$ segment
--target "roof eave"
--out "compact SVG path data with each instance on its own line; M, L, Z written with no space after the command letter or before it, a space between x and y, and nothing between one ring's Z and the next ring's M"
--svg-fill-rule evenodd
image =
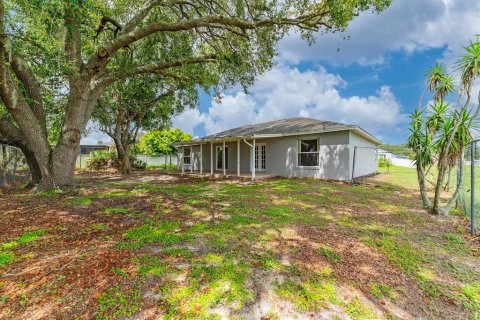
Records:
M382 145L383 143L383 142L368 132L357 126L356 126L351 130L353 130L358 134L367 139L376 144L374 145Z
M173 143L172 145L177 147L194 145L198 145L206 143L210 143L223 142L223 141L227 142L236 141L240 139L250 139L253 137L251 136L236 136L234 137L223 137L204 139L198 139L186 141L178 142Z
M251 139L274 138L291 136L308 135L327 133L333 132L348 131L354 131L361 136L369 140L377 145L381 145L382 141L378 139L366 131L357 126L348 126L350 127L320 131L311 131L290 133L278 134L257 134L245 136L223 137L214 138L206 139L198 139L173 143L172 145L178 147L184 146L199 145L205 143L227 142L236 141L240 139Z

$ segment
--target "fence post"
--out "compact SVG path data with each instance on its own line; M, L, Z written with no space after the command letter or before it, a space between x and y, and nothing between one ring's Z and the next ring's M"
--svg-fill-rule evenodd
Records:
M169 166L168 170L171 170L172 162L171 158L172 160L172 154L170 154L169 157Z
M476 142L471 143L471 235L474 236L475 234L475 152Z

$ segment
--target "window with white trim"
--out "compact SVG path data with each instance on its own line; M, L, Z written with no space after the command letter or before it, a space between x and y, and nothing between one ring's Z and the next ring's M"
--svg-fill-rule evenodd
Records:
M319 165L319 139L310 139L308 140L299 140L298 155L298 166L313 167Z
M189 147L185 147L184 150L183 159L183 163L188 165L190 164L191 154L191 148Z

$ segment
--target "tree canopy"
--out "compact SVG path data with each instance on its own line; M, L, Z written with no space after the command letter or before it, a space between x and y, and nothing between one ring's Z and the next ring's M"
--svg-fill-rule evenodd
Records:
M186 133L179 129L165 129L163 130L155 130L148 132L141 137L138 144L138 151L143 154L151 155L172 154L177 150L171 144L175 142L186 141L193 139L190 134Z
M363 11L370 10L381 11L390 4L390 0L308 0L304 1L232 0L178 1L148 0L0 0L0 80L0 97L3 102L0 131L2 138L13 142L32 155L32 164L39 169L41 187L48 188L73 184L74 167L81 136L103 92L112 84L142 75L156 75L167 83L192 84L217 93L227 86L239 83L244 86L251 84L257 75L269 69L276 54L276 43L294 28L311 41L315 31L330 32L344 29L352 19Z
M115 144L118 157L118 169L120 173L130 173L132 169L130 158L131 146L135 144L140 130L162 129L170 126L170 118L188 106L194 106L197 99L197 89L195 83L183 84L172 81L164 81L156 75L144 75L137 77L117 82L108 88L102 96L93 114L93 119L98 122L102 131L111 137Z

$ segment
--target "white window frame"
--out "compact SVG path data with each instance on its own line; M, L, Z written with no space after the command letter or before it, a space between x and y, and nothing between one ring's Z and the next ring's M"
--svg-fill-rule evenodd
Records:
M319 168L320 166L320 139L315 137L311 137L313 138L308 138L298 139L297 146L297 150L296 161L297 167L302 168ZM312 166L300 165L299 161L300 159L299 155L302 154L313 154L317 154L318 160L318 165L314 166ZM301 152L301 145L302 141L306 141L307 140L316 140L317 142L317 151L315 152Z
M265 146L265 169L263 169L262 170L261 165L259 167L261 168L255 168L255 171L260 172L266 171L267 168L266 167L267 161L266 156L267 158L267 153L266 149L267 143L265 142L255 143L255 147L258 147L259 152L259 156L262 155L261 154L260 150L261 146ZM250 171L252 171L252 152L249 152L249 161ZM261 164L261 157L259 157L258 161L260 162L258 163ZM253 165L255 162L256 161L253 161ZM254 152L255 154L255 151Z
M185 148L184 146L183 162L184 165L191 165L191 161L192 147L190 146L191 147L186 146ZM189 151L188 156L185 151L186 148L188 148L190 152ZM188 158L188 163L185 162L185 159Z

